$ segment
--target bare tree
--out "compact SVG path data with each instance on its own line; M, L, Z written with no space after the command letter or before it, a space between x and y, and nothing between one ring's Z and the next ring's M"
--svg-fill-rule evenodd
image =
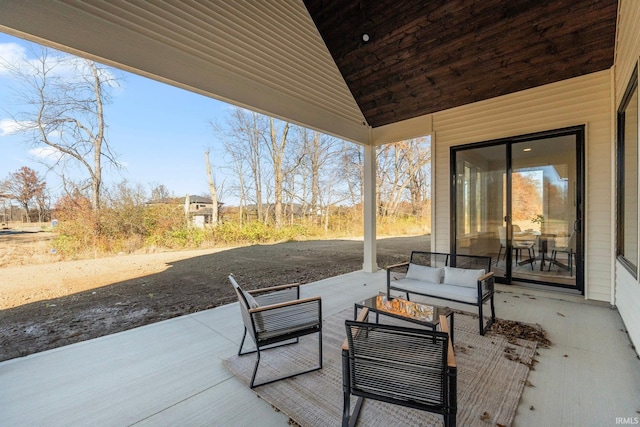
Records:
M35 195L34 200L36 207L38 211L38 221L41 222L46 221L51 212L50 206L51 200L49 193L45 187L43 191L39 192Z
M10 174L0 187L0 193L3 193L15 200L23 207L26 213L27 222L30 222L30 205L44 199L46 184L36 171L23 165L18 171Z
M330 193L335 194L334 186L340 183L341 191L348 190L348 186L345 178L346 172L342 163L347 147L344 141L304 128L299 128L297 133L302 144L305 157L301 166L301 174L303 179L308 185L310 191L309 210L315 216L321 206L328 206L321 202L321 195ZM307 185L302 187L306 189Z
M262 221L266 218L263 203L263 182L265 178L263 174L263 164L264 144L267 139L267 125L265 116L240 108L233 108L227 122L227 129L224 140L226 153L232 158L232 166L240 183L238 187L241 203L252 199L255 203L258 220Z
M150 195L151 200L160 202L165 201L173 196L172 194L165 185L161 184L152 184L151 187L151 197Z
M92 208L96 212L100 207L100 195L102 183L103 158L113 165L118 166L115 156L111 150L106 138L106 127L104 105L110 101L110 90L118 85L118 80L114 75L113 71L92 61L64 54L42 47L40 52L35 53L36 58L32 60L25 57L22 61L15 63L2 62L3 67L7 70L18 85L15 92L20 103L24 106L24 110L13 115L16 131L27 134L30 143L37 147L46 147L53 170L68 161L77 162L87 173L90 181Z
M408 188L409 189L412 212L415 215L420 216L424 215L430 203L431 198L430 193L430 183L429 174L431 162L431 149L430 138L416 138L409 141L407 152L407 160L410 166L409 168L410 172Z
M422 196L427 182L425 168L431 161L430 146L425 138L418 138L385 145L378 152L377 158L378 164L377 193L380 213L384 216L395 215L401 202L406 201L423 203ZM413 205L412 210L416 213L417 207Z
M344 146L340 157L340 161L342 173L342 181L348 186L349 198L350 202L354 205L363 203L364 165L364 155L362 147L355 144L348 143Z
M104 190L105 207L113 208L134 207L138 207L143 206L147 199L147 194L144 185L140 183L129 183L128 180L125 179L113 184Z
M241 218L244 202L252 199L256 201L259 221L267 221L270 216L275 219L277 229L283 226L285 219L285 204L288 208L289 220L293 223L296 213L309 211L315 214L340 202L352 200L355 194L361 197L361 172L346 177L347 170L344 166L348 155L345 150L352 145L331 137L287 123L246 111L238 108L232 111L225 128L213 124L214 131L218 133L224 144L228 167L235 175L234 189L240 200ZM361 163L357 158L358 170L362 171ZM300 203L301 210L297 209L296 203ZM325 223L328 216L324 215Z
M270 143L267 147L271 157L273 167L274 185L274 195L275 201L274 208L275 222L276 228L281 228L283 224L283 188L285 177L285 172L283 168L287 143L287 137L290 127L290 123L285 123L279 136L278 131L274 118L270 117Z
M338 163L324 169L321 178L320 186L322 189L318 196L318 202L321 209L322 219L324 231L328 233L331 213L335 210L336 206L349 200L349 194L347 190L344 186L339 184L341 179L342 171Z
M239 200L239 210L238 215L241 225L244 220L244 209L247 203L247 193L248 193L246 185L249 180L245 178L246 170L246 163L245 149L241 146L234 144L233 140L227 138L224 132L219 127L214 125L214 130L220 134L222 139L226 155L230 160L227 167L230 169L235 176L237 184L230 190L236 194Z
M210 194L212 201L212 212L211 225L215 227L218 225L219 216L218 211L218 194L211 169L209 157L209 150L205 150L205 155L206 171L207 175Z

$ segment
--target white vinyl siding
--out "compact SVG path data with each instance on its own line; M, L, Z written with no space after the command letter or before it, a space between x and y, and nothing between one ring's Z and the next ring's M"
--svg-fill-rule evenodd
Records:
M619 107L631 76L640 56L640 1L634 0L621 0L619 4L619 10L615 60L615 108ZM627 329L630 337L636 348L640 348L640 283L620 264L616 262L616 270L615 279L616 285L615 302Z
M612 165L612 151L611 72L607 70L447 110L433 115L433 127L436 147L434 161L437 167L435 186L436 211L434 221L435 238L431 245L435 250L448 252L450 248L450 205L446 202L450 196L450 147L579 125L586 125L585 145L586 149L585 252L585 294L587 298L604 301L611 301L611 256L612 246L611 223L611 207L614 200L611 193Z
M640 54L640 2L636 0L621 0L619 3L617 36L616 40L615 63L615 91L616 107L618 106L623 96Z

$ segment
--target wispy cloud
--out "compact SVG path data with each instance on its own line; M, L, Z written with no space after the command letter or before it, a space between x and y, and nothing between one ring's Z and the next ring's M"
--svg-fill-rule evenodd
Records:
M29 152L30 155L42 160L46 160L55 161L59 160L62 156L62 153L58 150L52 147L46 146L48 147L41 147L30 149Z
M18 70L25 75L36 74L42 67L43 57L37 57L43 52L37 49L28 50L23 46L13 43L0 43L0 77L10 75L12 71ZM61 78L70 82L82 80L83 76L91 75L91 71L87 68L87 62L82 58L78 57L51 49L49 49L45 61L49 77L56 77ZM117 79L112 70L106 66L99 65L99 72L103 81L108 85L118 87Z
M23 62L27 60L26 52L25 48L15 43L0 43L0 76L9 72L8 65L11 64L17 64Z
M23 122L19 122L15 120L9 119L0 119L0 136L6 136L14 134L24 129L29 123Z

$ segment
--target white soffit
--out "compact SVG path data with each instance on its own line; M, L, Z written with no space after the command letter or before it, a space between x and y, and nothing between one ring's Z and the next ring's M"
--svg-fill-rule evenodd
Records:
M405 120L400 122L378 127L372 129L372 136L371 138L372 144L377 146L420 137L427 136L433 132L433 116L430 114Z
M39 0L24 1L0 0L0 31L15 35L227 102L254 110L359 143L369 143L369 127L334 62L301 0L237 1L199 1L169 0L165 1Z

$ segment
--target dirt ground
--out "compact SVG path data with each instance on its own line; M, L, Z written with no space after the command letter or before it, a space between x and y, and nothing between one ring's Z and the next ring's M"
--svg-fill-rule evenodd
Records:
M58 256L47 247L53 235L46 232L20 232L0 230L0 361L11 359L129 329L178 316L204 310L235 301L236 297L226 277L232 272L247 289L297 282L306 283L362 269L364 243L360 240L321 240L230 248L128 255L78 261L58 261ZM382 266L406 260L411 250L428 250L430 245L428 236L416 236L378 239L378 266Z

